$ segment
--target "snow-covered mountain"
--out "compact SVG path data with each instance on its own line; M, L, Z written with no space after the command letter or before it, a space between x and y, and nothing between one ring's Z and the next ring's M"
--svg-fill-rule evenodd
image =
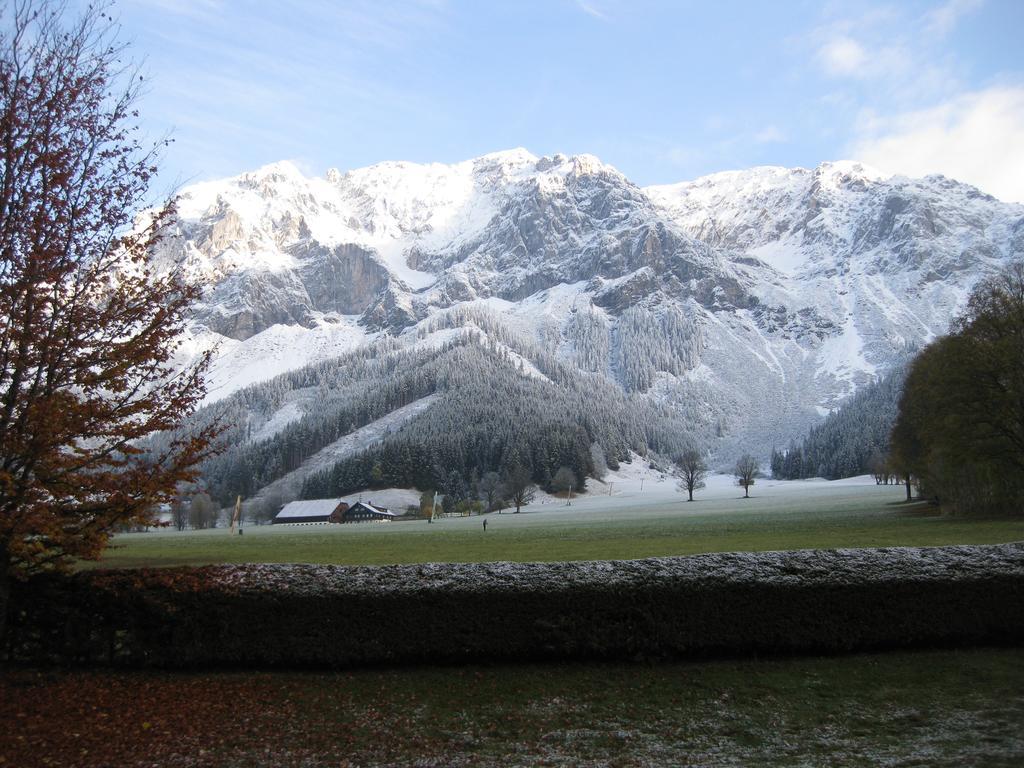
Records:
M247 384L389 338L404 348L436 347L466 326L520 361L523 375L533 375L530 355L541 351L616 383L632 395L699 415L695 430L726 461L739 449L762 453L801 432L844 397L933 336L943 333L973 284L1013 258L1024 258L1024 206L1001 203L971 187L942 177L892 178L853 162L826 163L813 170L764 168L717 174L677 185L641 188L591 155L538 157L520 149L496 153L453 165L392 163L310 179L286 162L227 180L197 184L181 192L178 224L157 255L207 277L210 287L195 317L193 347L219 344L209 397L217 399Z
M895 349L907 344L917 345L944 331L975 281L1024 251L1024 207L1002 203L970 186L938 176L916 179L889 176L856 162L825 163L813 170L770 167L722 173L675 185L652 187L645 190L662 211L691 235L717 247L740 252L770 265L786 277L778 282L781 293L766 288L759 294L768 304L813 307L843 332L831 335L833 342L826 344L825 367L847 356L851 372L885 369Z

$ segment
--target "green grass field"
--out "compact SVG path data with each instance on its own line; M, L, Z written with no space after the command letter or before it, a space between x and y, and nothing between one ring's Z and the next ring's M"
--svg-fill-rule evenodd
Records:
M289 562L351 564L393 564L426 562L555 561L590 559L624 559L730 551L761 551L816 548L918 546L997 543L1024 540L1024 519L949 519L925 504L904 504L901 488L823 484L819 487L802 486L769 488L750 499L712 498L688 504L675 496L625 500L586 499L569 508L556 504L526 507L521 514L489 514L486 533L480 517L378 524L248 527L241 537L222 529L194 532L164 531L117 536L99 567L138 567L253 562Z
M660 664L570 664L352 670L334 673L253 671L212 673L0 670L0 718L19 725L0 737L0 765L21 765L43 754L55 764L257 768L341 766L648 766L655 765L1016 766L1024 764L1024 653L1019 649L977 649L808 658L779 658ZM479 518L336 526L247 528L243 537L220 530L181 533L168 531L118 536L99 566L132 567L237 562L303 562L353 564L610 559L725 551L997 543L1024 540L1024 519L963 520L944 517L927 505L902 503L901 489L854 484L759 487L753 499L741 500L730 490L688 504L669 493L629 499L585 499L568 508L555 503L527 508L521 515L489 515L486 533Z
M661 664L479 666L358 671L337 673L270 672L182 673L95 671L52 672L0 668L0 718L18 726L0 730L0 765L151 766L242 768L317 768L321 766L684 766L1020 766L1024 758L1024 653L1018 649L980 649L835 657Z

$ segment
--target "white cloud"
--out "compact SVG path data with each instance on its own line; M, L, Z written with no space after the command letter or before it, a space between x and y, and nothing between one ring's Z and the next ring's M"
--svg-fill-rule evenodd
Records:
M946 0L948 1L928 12L925 16L925 28L928 33L939 38L943 38L951 32L961 17L972 12L977 9L983 4L984 0Z
M930 103L961 91L964 69L955 52L944 40L966 14L974 10L984 0L943 0L922 14L905 5L864 6L857 15L834 16L811 30L806 36L818 73L843 83L844 88L862 89L861 98L877 104L881 99L909 105L905 109Z
M598 8L591 3L587 2L584 0L576 0L577 7L584 12L596 18L606 21L608 20L608 16Z
M829 35L818 47L817 57L826 74L835 78L847 78L864 81L873 80L889 89L898 88L909 80L919 81L931 74L931 65L916 61L913 53L901 40L863 42L844 32Z
M916 176L938 173L976 186L985 192L1007 201L1024 202L1024 86L997 86L955 97L935 107L885 118L873 117L862 123L860 136L849 148L849 156L890 172Z
M864 73L864 68L867 61L867 53L863 46L855 40L845 35L840 35L825 42L820 48L818 54L828 73L839 76L858 76Z

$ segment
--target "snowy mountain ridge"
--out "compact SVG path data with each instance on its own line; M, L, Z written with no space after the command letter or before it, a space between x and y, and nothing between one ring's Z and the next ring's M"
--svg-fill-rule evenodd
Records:
M432 343L459 324L512 337L620 384L626 391L667 404L701 402L706 417L698 432L715 435L722 453L742 444L760 452L799 433L852 391L946 328L974 283L1011 259L1024 257L1024 206L1002 203L967 185L937 176L916 179L888 175L854 162L825 163L813 170L770 167L721 173L678 184L641 188L592 155L538 157L518 148L450 165L391 162L310 179L286 161L229 179L190 186L179 195L177 223L157 258L182 264L211 284L194 320L192 349L220 345L211 378L211 401L253 382L390 337L411 348ZM528 360L530 349L505 349ZM433 319L450 313L442 328Z

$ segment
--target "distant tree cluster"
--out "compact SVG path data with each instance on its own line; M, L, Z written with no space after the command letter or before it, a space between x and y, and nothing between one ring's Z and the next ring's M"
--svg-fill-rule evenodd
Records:
M900 364L886 377L860 389L837 410L830 413L823 423L812 428L802 442L791 441L786 450L772 450L770 465L773 478L790 480L822 477L830 480L882 471L878 459L887 455L889 447L889 436L897 416L899 399L902 393L907 370L906 364Z
M219 518L220 508L206 492L183 487L171 503L170 507L171 515L171 523L179 532L186 529L199 530L217 527Z
M610 358L610 328L603 315L589 307L573 312L567 325L567 333L574 346L577 365L585 371L603 373L608 370Z
M616 366L622 382L627 391L646 392L653 384L658 371L678 376L695 367L699 361L702 336L699 324L693 317L675 308L667 308L657 314L643 307L634 306L626 310L619 319Z
M946 512L969 514L1024 514L1024 263L1015 263L997 277L983 282L973 291L964 314L954 322L953 332L930 345L913 361L899 406L899 416L892 434L891 462L901 473L913 475L923 495L937 500Z

